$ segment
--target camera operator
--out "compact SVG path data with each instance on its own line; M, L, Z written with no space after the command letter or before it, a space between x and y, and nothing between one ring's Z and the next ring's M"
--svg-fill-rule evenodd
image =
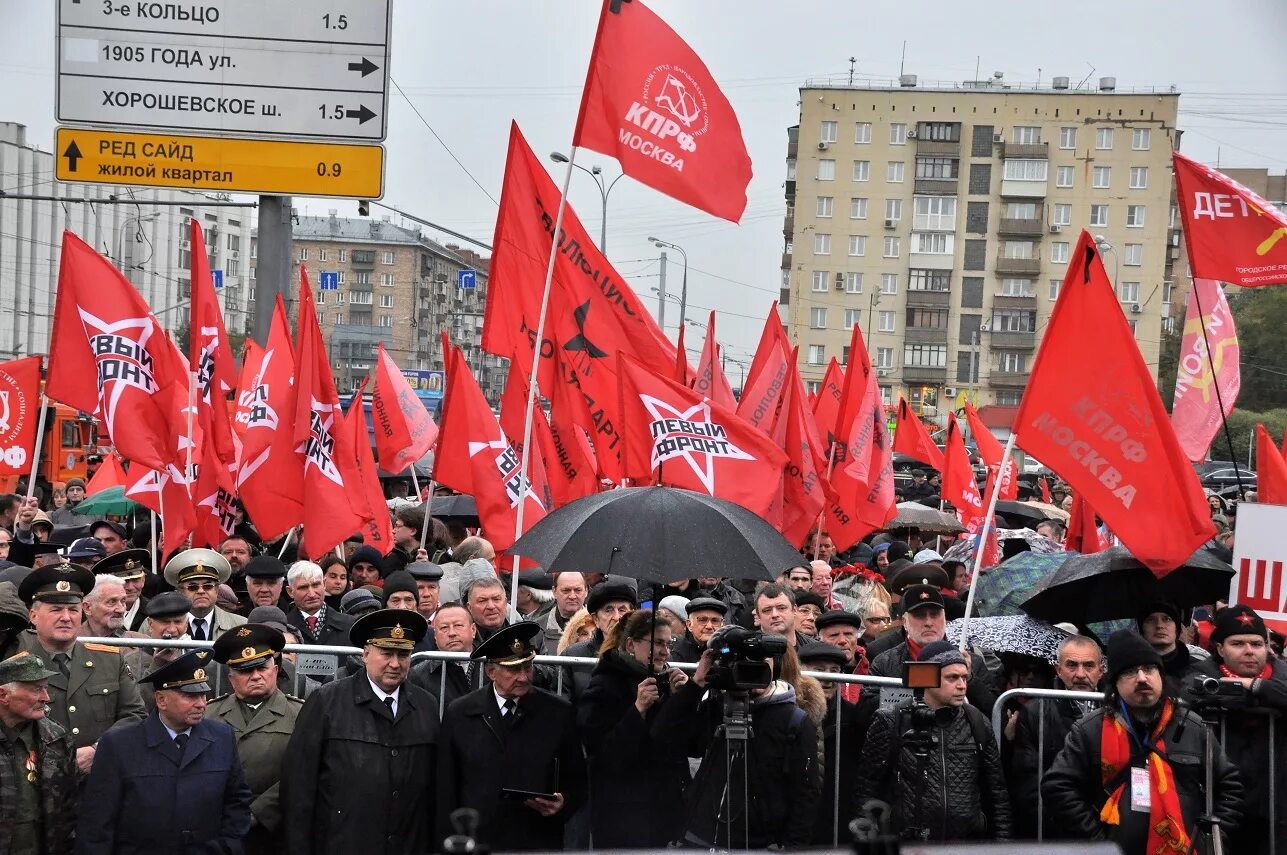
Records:
M1178 705L1163 689L1163 656L1147 641L1132 630L1114 632L1107 642L1107 691L1102 708L1080 719L1072 728L1059 755L1043 779L1043 794L1050 813L1063 829L1077 838L1115 842L1126 855L1188 851L1200 817L1206 814L1205 724L1196 714ZM1244 788L1235 769L1218 745L1212 745L1212 812L1226 831L1235 830L1241 812Z
M822 783L818 719L825 713L825 703L815 680L801 676L795 653L781 636L765 636L738 626L729 626L714 635L692 680L681 687L664 707L655 728L658 733L690 733L689 755L703 757L699 771L683 796L687 809L685 842L702 848L755 849L808 846L812 836ZM792 680L811 686L802 697L809 701L810 713L800 706ZM709 697L702 703L702 693L709 688Z
M1214 658L1198 663L1199 676L1190 687L1189 700L1199 707L1207 700L1219 710L1221 742L1230 761L1238 768L1246 793L1245 813L1237 828L1225 828L1231 842L1228 851L1239 853L1269 853L1271 837L1271 799L1270 776L1274 776L1272 794L1272 839L1277 853L1287 854L1287 776L1283 772L1287 749L1287 724L1279 715L1287 706L1287 665L1280 660L1269 661L1267 627L1258 614L1246 605L1234 605L1216 613L1209 645Z
M892 801L894 827L905 840L1009 839L1012 835L1011 811L999 753L986 715L965 702L972 669L961 652L947 640L925 644L916 660L940 665L938 686L924 689L922 698L877 712L862 749L853 813L860 814L866 801L876 799Z
M659 713L688 680L682 670L666 668L673 639L671 627L663 621L654 624L652 610L636 610L618 622L608 633L599 660L577 710L577 724L588 755L591 780L590 817L593 838L596 848L662 848L683 836L683 792L690 778L684 746L657 728Z

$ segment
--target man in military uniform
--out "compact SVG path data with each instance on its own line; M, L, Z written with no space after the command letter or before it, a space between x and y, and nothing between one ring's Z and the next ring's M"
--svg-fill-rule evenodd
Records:
M194 640L207 641L217 640L222 633L246 623L246 618L218 608L216 604L219 584L226 584L231 575L231 566L225 557L210 549L198 548L182 551L168 562L164 571L164 579L191 601L189 616L189 633Z
M483 660L489 684L454 702L447 710L442 728L437 801L440 837L451 833L450 816L455 809L468 806L479 813L479 838L494 850L562 849L565 821L586 801L586 766L577 734L573 707L567 700L533 686L534 661L543 631L539 623L525 621L500 630L475 650L474 658Z
M125 630L138 631L146 617L145 608L150 598L141 596L146 580L147 573L151 566L151 553L145 549L126 549L109 554L107 557L97 562L91 569L96 576L103 574L113 574L124 582L126 611L123 622Z
M414 561L407 565L406 569L416 581L418 589L418 609L431 625L440 602L440 582L444 574L443 569L438 565L429 561Z
M277 657L285 646L285 639L281 632L262 624L249 623L224 634L214 645L213 658L227 667L232 693L212 700L206 709L205 718L221 720L233 728L246 782L254 798L251 804L252 828L244 843L247 853L277 853L285 850L285 837L278 795L283 759L303 701L277 689L279 667Z
M107 730L140 721L146 713L138 688L118 647L77 641L83 595L94 586L94 575L88 570L67 563L40 568L27 575L19 588L19 597L28 605L33 629L21 633L19 648L42 659L57 673L49 679L50 717L69 731L76 750L77 765L83 775L88 773L93 762L96 743Z
M169 590L154 597L147 603L145 620L142 626L142 633L147 639L187 640L187 619L190 603L182 594ZM182 648L154 648L138 647L124 653L126 664L132 674L143 675L173 661L185 652ZM151 684L139 683L140 694L148 711L155 709Z
M48 679L57 673L48 669L43 658L24 652L0 662L0 853L44 853L50 855L73 852L77 797L77 773L74 750L69 735L61 726L46 717L46 705L49 700Z
M286 568L282 561L272 555L260 555L251 559L244 568L246 591L252 608L264 606L275 606L285 611L290 605L289 600L284 597L283 592L286 576Z
M412 648L427 633L427 623L417 610L383 609L357 619L350 631L350 643L363 649L362 671L322 686L309 697L300 714L288 748L290 759L282 773L281 796L288 851L294 855L333 853L403 853L436 850L433 835L434 786L439 724L436 702L429 693L407 681Z
M226 723L204 719L209 689L206 670L213 658L209 649L192 650L143 678L153 686L157 709L144 720L105 734L83 794L77 831L77 855L166 852L238 852L251 824L251 793L244 780L234 733Z

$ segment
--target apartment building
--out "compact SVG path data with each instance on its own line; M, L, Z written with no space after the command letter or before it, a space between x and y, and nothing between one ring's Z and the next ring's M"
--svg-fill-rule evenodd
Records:
M780 301L789 337L800 347L802 375L811 385L819 382L831 357L845 362L852 326L860 325L887 401L903 395L931 421L968 398L978 405L1014 406L1020 399L1079 233L1084 227L1103 239L1105 263L1145 359L1156 370L1162 312L1179 241L1172 235L1170 153L1175 142L1178 95L1173 89L1125 91L1110 77L1089 88L1073 88L1067 77L1055 77L1047 86L1011 85L1000 78L953 84L925 84L910 74L888 84L812 81L800 89L800 124L787 130L785 242Z

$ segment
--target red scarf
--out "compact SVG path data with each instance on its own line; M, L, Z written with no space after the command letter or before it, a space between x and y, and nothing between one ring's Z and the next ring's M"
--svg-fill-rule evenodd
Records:
M917 660L922 649L922 645L918 644L909 636L908 636L906 641L908 646L910 658L912 660Z
M1173 770L1165 759L1167 747L1160 737L1175 715L1174 701L1167 699L1150 735L1151 750L1147 754L1150 796L1149 828L1146 855L1187 852L1190 842L1185 826L1176 788ZM1131 762L1131 736L1119 711L1105 710L1101 732L1101 771L1103 785L1108 786ZM1108 825L1121 825L1120 803L1127 787L1124 780L1111 794L1101 810L1100 820Z
M1272 677L1273 669L1272 664L1267 662L1261 672L1257 675L1255 679L1267 680ZM1237 679L1245 679L1231 672L1224 664L1220 664L1219 669L1221 674L1224 678Z

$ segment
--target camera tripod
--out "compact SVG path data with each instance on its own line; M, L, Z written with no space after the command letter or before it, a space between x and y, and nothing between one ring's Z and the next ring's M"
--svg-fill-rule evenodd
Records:
M754 735L751 716L749 695L743 692L723 694L723 719L716 731L717 737L723 737L725 746L725 776L724 790L720 802L720 810L724 817L725 843L728 849L733 850L733 835L734 809L732 788L734 782L733 771L740 766L741 774L741 789L740 814L742 818L743 848L749 846L749 805L748 742Z
M1201 717L1203 732L1204 793L1204 813L1196 818L1189 832L1190 843L1186 855L1193 855L1198 852L1207 852L1211 855L1224 855L1220 820L1214 810L1214 743L1213 730L1219 720L1221 709L1215 701L1201 701L1191 707ZM1198 841L1205 838L1208 848L1198 850ZM1184 726L1182 722L1177 730L1177 736Z

